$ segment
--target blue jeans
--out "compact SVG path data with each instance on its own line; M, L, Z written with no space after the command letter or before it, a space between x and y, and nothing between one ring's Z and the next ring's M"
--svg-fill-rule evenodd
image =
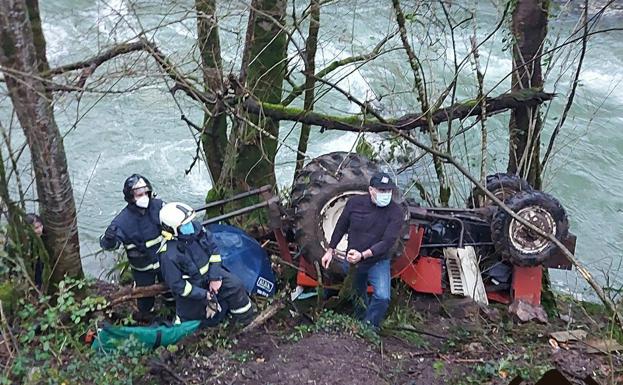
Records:
M379 328L385 316L389 306L391 286L390 261L388 258L371 264L361 264L356 265L353 278L353 287L358 297L355 302L355 315L358 319L369 323L375 328ZM373 292L371 296L367 296L368 283L373 287ZM348 262L344 268L348 271Z

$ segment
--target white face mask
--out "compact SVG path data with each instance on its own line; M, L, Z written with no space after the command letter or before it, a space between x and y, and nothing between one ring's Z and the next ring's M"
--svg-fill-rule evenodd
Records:
M391 201L392 197L392 192L390 191L388 192L377 192L376 195L376 205L380 207L384 207L389 205Z
M142 208L147 208L149 203L149 198L146 194L135 200L135 202L136 206Z

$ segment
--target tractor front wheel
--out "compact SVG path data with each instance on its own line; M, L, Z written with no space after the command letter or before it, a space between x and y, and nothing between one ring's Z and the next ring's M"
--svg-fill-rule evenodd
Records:
M506 211L499 209L494 216L491 225L491 235L496 251L505 259L516 265L525 266L535 266L544 263L557 251L557 246L550 240L541 236L534 231L515 219ZM517 193L505 202L508 207L520 217L524 219L547 234L554 235L557 240L562 240L567 236L569 228L568 220L564 209L558 201L550 195L539 191L525 191Z
M507 173L498 173L487 176L485 188L503 202L519 192L524 191L533 191L532 187L523 179L516 175ZM467 207L472 208L484 207L493 205L493 202L485 195L483 191L476 187L472 190L472 194L467 201Z

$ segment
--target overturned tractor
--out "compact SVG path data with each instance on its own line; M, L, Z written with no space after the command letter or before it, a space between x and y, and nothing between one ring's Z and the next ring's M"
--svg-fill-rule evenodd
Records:
M446 291L472 297L479 302L491 300L507 303L517 299L535 305L540 304L543 267L570 269L571 265L553 242L535 233L488 200L482 191L474 190L467 203L468 208L447 208L423 207L397 196L404 210L405 222L402 235L395 246L391 273L418 292L440 294ZM307 164L296 177L292 192L288 215L291 238L299 252L298 259L293 260L283 237L278 237L282 257L300 265L303 271L298 274L298 285L312 286L317 284L321 257L326 249L336 223L349 197L367 193L370 176L379 170L376 164L357 154L337 152L320 156ZM565 211L558 201L550 195L533 189L522 179L510 174L496 174L488 177L486 188L518 215L546 233L553 235L573 252L576 237L568 232L569 226ZM321 273L325 284L339 280L341 272L337 269ZM337 248L338 254L346 252L346 235Z
M400 279L417 292L435 294L450 293L468 296L481 303L486 303L490 300L507 303L519 300L532 305L540 305L543 268L571 269L571 264L553 242L539 235L496 206L480 191L475 189L468 200L466 208L423 207L400 196L395 197L403 208L405 220L402 233L393 248L392 277ZM263 202L209 219L204 224L216 223L258 209L267 208L270 228L281 258L298 267L297 284L304 287L338 284L343 278L343 270L334 267L327 271L320 268L320 261L326 249L338 219L350 197L368 192L369 179L380 169L375 163L360 155L336 151L311 160L296 176L288 207L282 207L278 198L271 195L272 186L266 186L220 201L211 203L197 210L223 206L227 203L254 195L262 195ZM544 232L553 236L573 252L575 248L575 236L570 233L566 213L558 201L550 195L533 189L524 181L514 175L494 174L487 178L486 188L519 216ZM256 253L256 266L231 265L232 270L250 270L248 285L261 295L270 295L274 289L274 277L268 273L270 263L264 254ZM346 235L336 247L338 255L346 253L347 241ZM241 257L224 260L225 265L247 258Z

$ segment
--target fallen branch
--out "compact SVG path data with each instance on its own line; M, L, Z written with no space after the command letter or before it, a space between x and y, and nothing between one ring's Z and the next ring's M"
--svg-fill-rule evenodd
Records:
M415 328L411 326L404 325L402 326L386 328L386 330L391 331L406 331L429 336L440 339L448 339L448 337L430 332L425 331Z
M283 300L278 300L270 305L263 311L248 325L241 330L238 334L239 335L247 333L257 328L262 325L276 314L286 306Z
M165 293L169 291L168 287L164 284L157 284L148 286L140 287L130 287L124 288L110 295L107 299L107 303L106 308L113 307L121 303L129 301L135 299L147 297L152 297L159 294Z

